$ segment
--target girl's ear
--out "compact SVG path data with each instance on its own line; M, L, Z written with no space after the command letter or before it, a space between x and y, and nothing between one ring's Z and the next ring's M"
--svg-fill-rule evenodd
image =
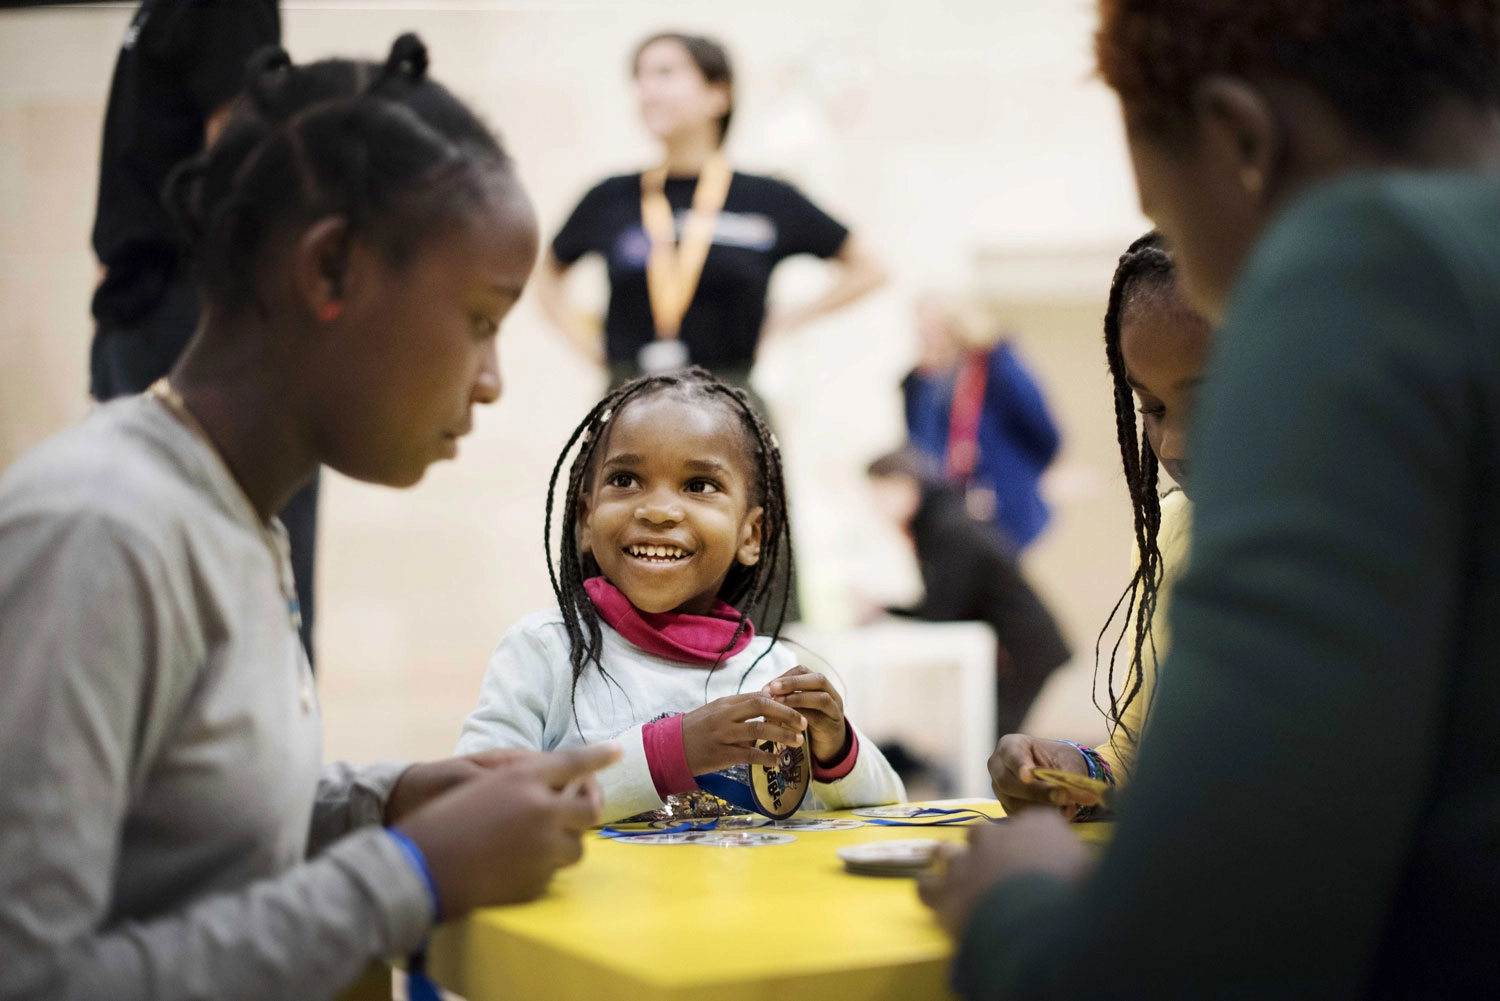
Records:
M350 261L349 225L346 219L336 216L328 216L316 221L302 234L293 247L291 265L297 292L308 313L326 321L336 318L346 294L346 279Z
M741 526L740 544L736 553L737 562L746 566L753 566L759 563L762 538L763 515L764 511L763 507L757 506L749 509Z

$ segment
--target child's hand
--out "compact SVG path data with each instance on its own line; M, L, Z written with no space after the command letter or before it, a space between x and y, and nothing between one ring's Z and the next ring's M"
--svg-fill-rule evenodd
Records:
M994 792L1009 816L1035 806L1048 805L1060 808L1070 815L1076 806L1097 803L1096 799L1083 792L1052 787L1032 779L1032 772L1037 768L1048 768L1088 776L1088 765L1080 751L1074 746L1064 741L1041 739L1019 734L1010 734L1002 738L988 762Z
M763 694L751 693L720 698L683 716L683 741L687 764L694 775L706 774L739 764L777 765L778 755L758 749L757 743L769 741L791 746L801 746L808 721L798 712Z
M796 708L806 716L813 755L819 764L832 764L844 748L847 738L847 728L841 696L825 676L798 665L767 685L762 691L788 706Z
M592 773L620 760L620 747L607 743L548 753L533 753L488 770L411 812L396 826L418 845L437 885L443 918L458 917L474 908L532 900L545 890L555 869L577 863L583 852L582 833L599 820L601 793Z
M542 752L518 748L498 748L465 756L414 764L400 775L387 800L384 823L394 824L435 798L466 782L499 768L532 760Z

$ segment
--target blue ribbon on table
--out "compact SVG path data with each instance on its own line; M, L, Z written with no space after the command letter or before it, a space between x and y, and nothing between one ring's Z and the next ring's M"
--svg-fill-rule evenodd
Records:
M861 817L867 824L880 826L903 827L928 827L960 824L975 820L979 820L989 823L1004 823L1009 818L993 818L973 808L964 808L950 809L929 807L920 809L909 818L896 819ZM936 819L920 820L915 818L931 817Z

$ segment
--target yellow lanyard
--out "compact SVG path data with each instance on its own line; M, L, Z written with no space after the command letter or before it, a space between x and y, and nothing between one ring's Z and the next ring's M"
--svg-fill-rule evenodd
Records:
M696 185L691 210L679 244L672 211L664 192L667 170L664 164L641 175L641 206L643 223L651 242L651 250L647 265L648 291L658 340L676 340L681 322L694 296L712 240L718 216L724 204L732 177L732 172L723 154L715 153L704 162Z

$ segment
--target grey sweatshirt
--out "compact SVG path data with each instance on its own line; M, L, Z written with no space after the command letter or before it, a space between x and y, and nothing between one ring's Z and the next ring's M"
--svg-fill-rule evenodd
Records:
M0 481L0 999L315 999L333 996L372 960L412 950L431 926L430 904L421 878L380 824L386 798L405 765L321 766L320 717L289 603L290 571L280 524L261 522L216 453L152 398L136 397L112 403L20 459Z

